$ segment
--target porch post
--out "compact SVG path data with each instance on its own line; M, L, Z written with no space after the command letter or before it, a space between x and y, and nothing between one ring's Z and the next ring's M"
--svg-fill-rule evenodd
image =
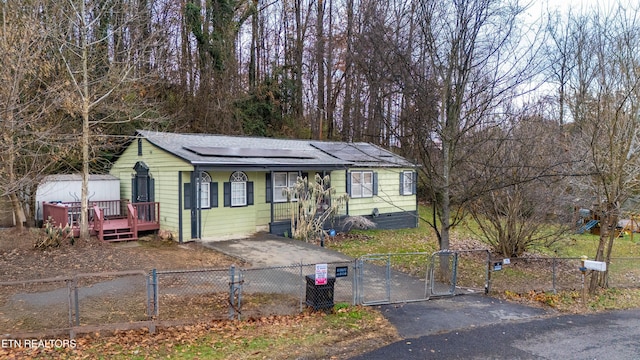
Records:
M273 226L274 221L274 217L275 205L274 207L275 202L272 195L270 203L270 225ZM272 191L273 193L274 185L274 173L271 169L270 173L271 185L269 189L266 190L268 191ZM269 195L267 195L267 199L269 199Z
M202 240L202 227L201 229L202 221L201 190L202 170L199 168L195 168L197 169L196 174L197 179L196 183L196 187L195 192L196 190L197 204L197 238Z
M190 181L191 185L189 190L191 202L190 207L190 218L191 238L193 239L198 237L198 215L197 204L198 202L196 198L197 190L196 191L197 183L196 185L197 179L197 168L194 168L190 175Z

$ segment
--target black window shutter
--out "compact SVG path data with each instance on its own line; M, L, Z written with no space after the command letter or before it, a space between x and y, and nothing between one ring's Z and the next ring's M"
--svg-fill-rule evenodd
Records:
M378 195L378 173L374 172L373 173L373 182L372 187L373 187L372 191L373 195Z
M399 189L399 195L405 195L404 192L404 171L402 171L400 172Z
M149 178L149 191L148 202L154 202L155 200L155 179L153 178Z
M347 172L346 183L346 191L349 196L353 195L351 189L352 187L351 183L352 185L351 173L349 172Z
M231 183L229 182L224 182L223 186L224 188L224 207L230 207L231 205Z
M210 207L214 208L218 207L218 183L216 182L211 182L210 185Z
M137 147L138 145L137 154L138 156L142 156L143 154L142 140L143 139L139 138L137 140Z
M246 183L247 189L247 205L253 205L254 203L254 183L252 182L248 182Z
M270 203L272 202L273 194L272 183L271 176L271 172L270 174L269 172L265 174L266 192L266 203Z
M417 194L417 172L413 172L412 174L413 178L412 187L412 194L415 195Z
M133 203L137 202L137 182L135 177L131 179L132 186L131 203Z
M183 184L184 204L184 209L190 209L191 207L191 196L190 183L185 183Z

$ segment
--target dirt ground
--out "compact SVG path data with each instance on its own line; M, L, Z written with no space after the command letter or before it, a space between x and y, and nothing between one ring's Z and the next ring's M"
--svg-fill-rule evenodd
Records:
M143 238L136 242L104 243L93 237L89 241L75 240L73 246L66 241L58 247L45 250L34 249L34 243L41 233L37 228L20 233L12 229L2 229L0 233L0 277L1 281L24 280L68 276L80 273L88 273L112 271L139 270L148 271L155 268L159 270L217 268L226 268L233 264L240 266L246 265L238 259L232 258L204 247L200 244L194 242L179 244L173 241L163 241L152 235Z
M160 327L154 335L143 329L117 333L113 336L102 337L100 332L79 336L78 348L54 354L43 348L33 352L22 349L0 349L0 358L100 358L106 357L125 358L127 353L147 354L140 358L152 358L173 353L177 337L189 340L184 346L196 346L196 352L230 342L231 346L245 346L256 337L262 343L266 337L275 344L283 343L263 356L247 353L233 358L280 358L287 354L284 358L333 359L349 357L398 340L397 332L383 317L376 315L376 321L362 319L356 324L341 327L308 312L296 315L261 317L247 317L250 321L238 322L220 320L203 322L183 327ZM11 230L0 230L0 281L26 280L58 277L86 273L133 270L224 269L233 264L244 268L251 265L204 247L198 243L179 244L150 236L137 242L115 243L104 243L94 238L88 241L78 241L73 245L65 243L55 249L39 250L33 247L40 233L35 229L21 234ZM68 313L66 304L39 306L48 312L44 317L36 314L39 309L21 301L8 303L6 299L17 294L0 292L0 330L19 333L40 330L54 328L65 323ZM91 298L81 299L81 324L96 325L144 320L144 294L140 293L140 299L132 296L126 297L138 306L132 314L141 318L129 319L130 305L120 297L115 302L104 296L97 298L99 302L94 305ZM256 306L249 295L245 293L243 314L249 313ZM212 331L212 327L247 327L241 332L223 330L220 335ZM284 303L286 299L276 298L259 300L259 308L265 308L267 302ZM164 318L171 315L171 305L182 304L174 301L161 307ZM20 296L27 297L33 289L27 286L19 286ZM99 291L101 284L88 287L84 291ZM54 301L55 290L47 292L47 300ZM264 322L263 330L256 332L256 321ZM214 300L207 298L206 305L211 307ZM242 344L236 345L236 339L242 340ZM194 313L194 307L185 307ZM4 287L8 291L16 286ZM233 339L229 339L229 334L234 334ZM104 315L96 309L103 309ZM176 306L183 310L185 306ZM183 320L188 318L176 316Z
M74 245L65 240L60 246L44 250L35 248L34 244L42 232L38 228L19 233L15 229L0 230L0 282L22 281L68 277L80 274L128 271L141 271L141 275L153 269L162 270L227 269L233 264L242 267L247 265L238 259L232 258L207 248L196 242L181 244L171 241L164 241L152 235L130 242L104 243L94 237L87 241L75 239ZM0 330L13 332L63 328L68 322L67 285L62 280L28 284L0 286ZM79 306L79 324L84 325L98 325L146 320L145 275L120 276L116 277L102 275L79 278L77 284L80 289ZM164 307L163 316L171 318L170 307ZM185 302L172 299L178 309Z

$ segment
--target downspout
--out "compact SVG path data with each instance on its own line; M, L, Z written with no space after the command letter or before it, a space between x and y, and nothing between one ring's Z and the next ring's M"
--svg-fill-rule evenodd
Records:
M349 173L348 168L345 168L345 190L347 190L347 188ZM346 215L347 217L350 216L349 207L349 201L347 201L345 206L346 208ZM350 194L348 194L349 196L349 200L350 198Z
M201 191L202 169L196 168L196 186L197 210L197 238L201 240L202 238L202 218L201 195Z
M182 171L178 171L178 216L179 224L178 222L179 242L181 244L183 244L184 240L183 239L183 192L182 175Z
M189 190L191 202L190 207L190 217L189 222L190 238L193 239L198 237L198 215L197 184L197 167L194 168L190 175L190 181L191 185Z

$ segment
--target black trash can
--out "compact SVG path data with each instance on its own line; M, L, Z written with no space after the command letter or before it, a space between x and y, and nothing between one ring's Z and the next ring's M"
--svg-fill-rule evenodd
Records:
M327 277L327 283L322 285L315 285L315 275L306 275L306 305L313 308L315 310L321 310L328 311L332 309L334 305L334 291L335 277Z

